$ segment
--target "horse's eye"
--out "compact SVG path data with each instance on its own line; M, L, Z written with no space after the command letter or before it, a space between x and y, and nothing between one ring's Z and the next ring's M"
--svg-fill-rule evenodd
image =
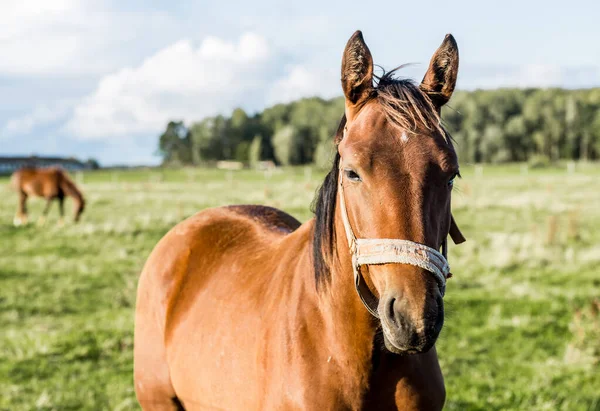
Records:
M359 175L353 170L349 169L345 169L345 173L347 178L352 181L358 182L362 180L361 179Z

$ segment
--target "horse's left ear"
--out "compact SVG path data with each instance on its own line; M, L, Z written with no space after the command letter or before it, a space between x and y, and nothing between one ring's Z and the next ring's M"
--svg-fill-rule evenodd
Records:
M466 241L466 239L461 232L456 223L452 215L451 216L451 222L450 227L449 234L455 244L460 244Z
M422 81L420 87L430 98L438 110L449 101L455 88L457 78L459 63L459 55L457 43L451 34L447 34L444 40L431 59L429 67Z

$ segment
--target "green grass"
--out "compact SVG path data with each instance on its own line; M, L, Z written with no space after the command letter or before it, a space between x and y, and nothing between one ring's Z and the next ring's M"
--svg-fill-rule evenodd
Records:
M297 168L269 173L255 171L173 170L102 171L77 176L89 201L82 223L57 226L57 207L43 228L34 224L44 205L40 199L30 201L31 224L24 227L11 226L17 197L8 190L6 178L0 180L0 410L128 410L137 408L132 383L132 334L137 276L151 249L166 231L184 218L207 207L236 203L260 203L282 208L303 221L310 218L309 204L324 175L311 169ZM450 259L454 275L446 293L447 319L437 347L448 390L447 409L600 410L600 319L594 299L600 298L600 167L580 164L570 171L562 167L524 172L520 166L464 168L454 196L454 214L469 242L459 247L451 246Z

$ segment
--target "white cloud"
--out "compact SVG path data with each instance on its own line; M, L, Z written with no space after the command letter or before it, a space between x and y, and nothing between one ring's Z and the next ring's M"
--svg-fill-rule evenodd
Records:
M240 105L249 110L262 109L266 104L319 94L323 96L323 90L329 90L328 94L332 94L332 84L327 75L298 66L294 67L287 73L280 74L277 70L276 57L263 37L253 33L245 33L235 42L229 42L216 37L207 37L196 49L190 40L181 40L154 54L137 67L122 69L103 78L94 92L82 100L75 109L73 116L66 125L66 130L76 138L85 139L102 139L108 137L123 137L145 133L154 136L159 132L169 119L198 120L206 116L229 111Z
M1 0L0 5L0 75L59 75L78 74L91 75L105 73L125 64L142 51L148 42L160 44L160 35L167 39L172 36L176 24L168 15L147 10L141 13L127 12L111 8L109 2L102 0L91 2L83 0Z
M0 6L0 15L3 23L12 22L19 19L26 19L47 18L56 15L67 13L80 7L79 0L54 0L50 1L46 0L4 0ZM2 26L2 33L9 29L15 29L15 26L5 25Z
M73 106L73 100L61 100L54 103L52 106L44 104L38 105L33 109L33 111L22 116L11 119L5 125L3 129L4 133L8 135L21 135L30 133L34 128L52 123L67 117Z
M289 102L303 97L318 96L326 98L335 96L341 94L340 83L338 78L339 74L329 70L313 68L309 68L303 65L297 65L291 67L286 76L276 81L271 88L267 97L267 104L273 104L283 102Z
M92 139L143 133L157 133L171 118L195 119L231 108L230 103L243 101L245 94L254 92L257 87L265 86L264 69L269 58L268 46L263 38L251 33L243 34L238 43L230 43L214 37L206 38L198 48L194 48L190 40L181 40L149 57L139 67L122 69L103 78L94 92L88 96L75 108L73 117L65 127L77 138Z
M0 4L0 39L2 46L0 50L0 72L21 74L25 73L44 72L60 69L66 61L73 59L80 45L79 40L72 29L72 22L79 20L83 13L81 6L77 0L59 0L55 1L33 0L3 0Z

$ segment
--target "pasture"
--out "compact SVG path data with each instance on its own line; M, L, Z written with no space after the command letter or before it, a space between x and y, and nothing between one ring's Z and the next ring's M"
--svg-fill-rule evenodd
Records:
M67 224L57 226L58 211L55 203L44 226L35 225L45 203L40 198L29 201L30 224L24 227L12 227L17 198L8 188L8 178L0 178L0 410L137 410L132 382L133 314L138 273L154 245L174 224L204 208L235 203L260 203L282 208L304 222L311 217L309 206L324 173L308 168L292 168L281 171L227 171L200 169L111 171L90 172L73 177L87 197L88 205L79 225L71 223L71 200L66 201ZM449 282L446 297L446 322L437 346L446 381L448 410L599 410L600 402L600 166L579 164L562 167L526 171L521 165L462 167L463 179L457 180L453 200L454 215L468 241L459 247L450 244L450 262L454 276Z

